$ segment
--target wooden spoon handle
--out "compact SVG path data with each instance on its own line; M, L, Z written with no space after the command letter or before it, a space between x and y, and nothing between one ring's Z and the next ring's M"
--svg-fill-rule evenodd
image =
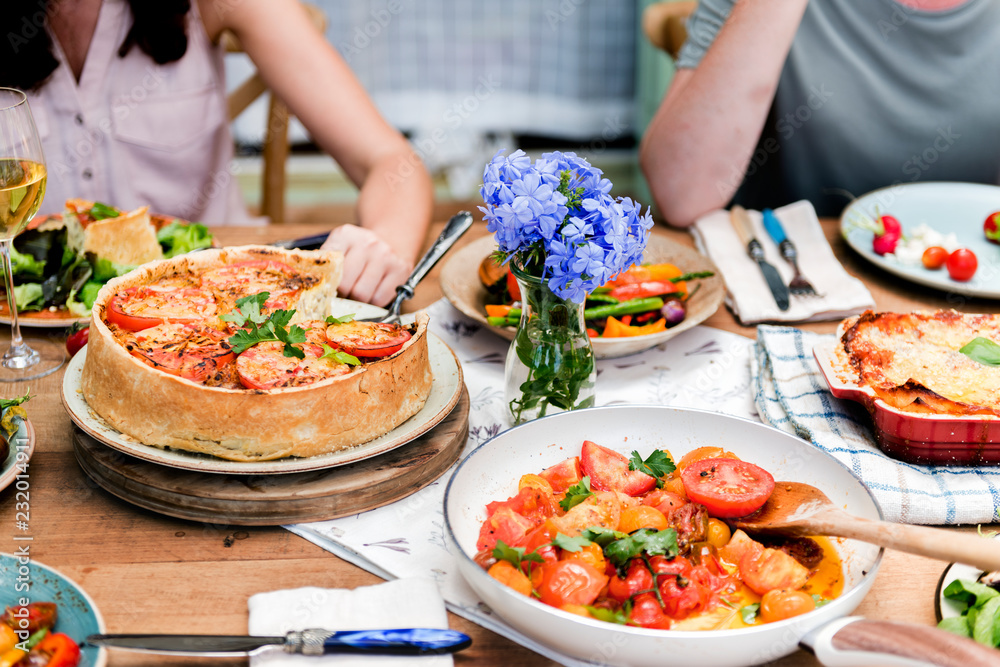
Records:
M975 535L927 527L867 520L838 511L823 514L822 526L815 534L832 535L856 539L902 551L950 562L959 562L977 567L985 571L1000 570L1000 542Z
M828 667L847 667L877 665L964 667L1000 666L1000 651L981 645L968 638L958 636L936 628L898 622L867 620L855 617L836 621L804 637L802 642L811 649L822 664Z

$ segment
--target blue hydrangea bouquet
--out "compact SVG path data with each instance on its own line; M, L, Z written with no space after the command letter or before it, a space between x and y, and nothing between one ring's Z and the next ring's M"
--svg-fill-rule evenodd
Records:
M627 197L611 197L612 184L599 170L574 153L548 152L533 162L522 150L506 155L499 151L485 168L481 190L485 206L480 208L498 245L497 257L500 264L509 264L520 288L522 301L521 320L506 362L506 397L514 424L549 412L593 406L596 374L593 353L583 320L583 306L586 296L622 271L640 262L653 222L648 210L643 215L638 204Z

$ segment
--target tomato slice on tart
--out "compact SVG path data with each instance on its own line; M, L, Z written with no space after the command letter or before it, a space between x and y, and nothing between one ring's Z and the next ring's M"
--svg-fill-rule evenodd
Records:
M322 346L309 343L297 345L305 354L305 358L289 357L284 355L284 344L277 342L265 342L251 347L239 355L236 362L236 368L240 381L246 388L264 390L310 384L323 379L349 373L351 369L349 365L337 362L329 358L322 358L324 351Z
M719 518L735 518L749 515L761 508L770 496L775 485L772 475L762 468L751 463L734 459L720 458L706 458L691 464L681 472L681 479L686 493L689 499L706 507L710 515Z
M202 382L235 360L236 356L226 339L228 335L207 325L170 322L146 328L131 335L125 342L126 349L135 357L152 367L170 374L198 382Z
M108 322L130 331L138 331L157 326L167 321L175 323L194 323L216 316L218 309L215 297L209 292L198 287L178 287L170 285L153 284L148 286L128 288L118 293L109 301L106 316Z
M388 356L398 351L412 336L409 330L398 324L353 321L344 323L332 324L326 330L326 336L331 345L359 358L376 358Z

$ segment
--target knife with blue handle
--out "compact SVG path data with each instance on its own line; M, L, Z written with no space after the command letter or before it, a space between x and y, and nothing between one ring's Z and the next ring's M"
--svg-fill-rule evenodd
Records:
M291 632L284 636L177 635L149 634L100 634L87 636L87 642L92 645L155 653L218 656L251 655L270 647L279 647L287 653L317 656L338 653L360 653L406 655L412 656L454 653L469 647L472 642L469 636L449 629L417 628L349 631L335 631L313 629Z
M758 265L779 310L786 311L789 307L789 292L776 268L765 260L763 248L760 243L755 237L752 225L748 213L743 207L736 205L731 208L730 214L731 222L748 254Z

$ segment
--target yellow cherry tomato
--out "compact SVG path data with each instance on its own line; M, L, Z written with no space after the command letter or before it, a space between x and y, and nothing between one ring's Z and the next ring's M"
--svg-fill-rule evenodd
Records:
M619 524L619 531L626 533L630 533L643 528L653 529L658 531L663 530L669 527L669 523L664 514L655 508L649 506L641 505L623 510Z
M720 520L715 518L709 518L707 534L707 541L713 546L719 549L725 546L729 543L731 536L731 531L727 524Z
M811 595L800 590L774 589L764 594L760 603L759 615L762 622L769 623L787 619L806 613L815 609L815 602Z
M701 460L711 458L726 458L739 460L737 456L727 451L720 447L708 446L704 446L692 450L683 456L677 464L677 470L682 471L688 466Z
M576 561L590 566L599 572L604 572L606 567L606 560L604 556L603 551L598 544L593 543L585 547L582 547L580 551L574 552L564 551L560 560Z
M509 561L499 561L488 569L488 574L499 582L526 596L530 596L532 591L532 586L530 581L526 575L516 568Z
M554 494L553 488L550 482L538 475L534 474L525 474L520 478L518 486L519 491L527 487L535 488L549 494Z

